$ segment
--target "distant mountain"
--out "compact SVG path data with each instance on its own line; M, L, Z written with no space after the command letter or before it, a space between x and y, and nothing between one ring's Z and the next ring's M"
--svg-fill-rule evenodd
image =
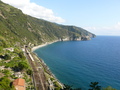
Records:
M19 45L30 44L34 46L34 45L38 45L43 43L50 42L57 40L62 40L60 41L69 40L88 40L92 37L95 37L95 35L81 28L74 26L69 26L61 25L53 23L40 19L35 18L24 14L23 15L22 11L9 5L4 3L0 1L0 42L1 40L0 45L4 45L3 44L7 46L8 45L12 46L13 45Z

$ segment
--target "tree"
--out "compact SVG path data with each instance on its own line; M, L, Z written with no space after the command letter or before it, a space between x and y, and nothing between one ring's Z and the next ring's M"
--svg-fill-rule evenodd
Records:
M97 82L91 82L90 87L92 88L88 90L101 90L101 86L98 86L99 83Z
M80 90L82 89L80 88L75 88L73 89L72 86L64 84L65 88L61 90Z
M8 70L4 70L3 73L7 76L11 75L10 74L10 71Z
M0 46L0 55L2 55L3 51L4 51L2 46Z
M20 58L25 59L25 57L23 53L24 52L21 52L18 54Z
M24 69L28 69L29 66L28 65L26 62L19 62L18 64L11 68L15 71L23 71Z
M7 60L11 59L11 56L9 54L5 54L4 59Z
M32 75L32 73L33 73L31 69L28 69L27 72L28 75Z
M108 88L103 88L103 90L117 90L115 89L110 86L106 87Z
M19 70L23 71L21 70L26 69L28 68L28 64L25 62L19 62L18 65Z
M65 88L62 90L72 90L72 86L64 84Z
M11 81L10 83L10 81L11 80L6 77L2 77L1 79L0 77L0 90L9 90L7 89L12 90L14 90L14 88L10 86Z

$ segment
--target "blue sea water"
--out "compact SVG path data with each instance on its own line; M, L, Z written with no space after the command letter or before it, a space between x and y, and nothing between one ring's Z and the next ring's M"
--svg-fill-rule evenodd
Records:
M99 82L99 85L103 87L112 86L112 87L117 89L120 90L120 37L118 36L98 36L89 41L73 41L57 42L41 48L36 50L35 53L42 59L43 59L52 72L61 82L69 85L73 85L73 87L77 88L79 87L83 89L81 90L88 90L90 82L95 82L95 81Z

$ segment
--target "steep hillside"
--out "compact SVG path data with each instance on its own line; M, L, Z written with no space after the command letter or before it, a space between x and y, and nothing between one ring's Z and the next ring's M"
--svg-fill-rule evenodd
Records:
M69 40L90 40L90 38L95 37L95 35L81 28L73 26L69 26L61 25L53 23L43 20L39 19L23 14L22 11L9 5L4 3L0 1L0 90L7 90L9 87L9 90L14 90L14 87L10 84L17 78L21 78L25 79L26 85L26 90L34 89L39 87L40 88L41 88L40 85L45 88L54 88L57 90L61 90L59 89L64 87L63 86L52 74L42 60L37 57L36 56L36 55L30 52L30 48L26 46L27 47L24 47L25 45L32 46L32 47L38 45L48 42L60 41ZM35 81L36 82L40 82L42 83L37 85L37 86L31 81L35 80L30 77L36 78ZM39 80L38 81L38 77L35 77L38 76L43 78ZM39 70L40 71L36 73L37 70ZM52 84L55 87L51 87ZM48 89L44 89L42 90L46 90ZM38 90L40 89L35 89ZM32 64L31 62L32 60Z
M81 28L80 28L73 26L67 26L55 24L47 21L35 18L32 17L27 15L23 14L21 10L15 8L0 1L0 37L3 37L6 41L10 41L11 45L15 44L15 43L26 44L33 43L31 44L37 45L43 43L52 41L57 40L62 40L66 39L71 40L75 40L79 39L86 40L90 37L95 37L95 35ZM87 36L88 38L85 37Z

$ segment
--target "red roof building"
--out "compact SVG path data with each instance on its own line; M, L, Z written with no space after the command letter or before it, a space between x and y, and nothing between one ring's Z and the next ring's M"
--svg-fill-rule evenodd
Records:
M26 90L25 87L25 80L20 78L16 79L13 81L13 86L14 86L16 90Z

